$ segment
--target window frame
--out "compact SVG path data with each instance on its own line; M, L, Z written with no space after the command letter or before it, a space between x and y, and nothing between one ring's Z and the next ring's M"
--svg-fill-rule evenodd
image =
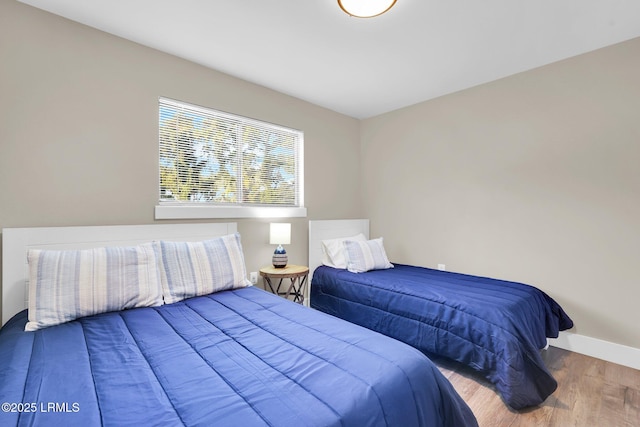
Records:
M304 204L304 133L298 130L260 120L234 114L164 97L158 97L158 134L157 185L157 202L154 213L155 219L205 219L228 218L284 218L307 217L307 210ZM237 203L227 203L174 201L162 200L161 195L160 172L161 167L160 150L160 110L163 102L187 107L191 109L207 111L232 117L236 120L243 121L248 124L257 123L289 130L300 133L300 138L297 143L296 167L298 171L296 175L297 195L296 193L297 206L266 205L246 204L241 202Z

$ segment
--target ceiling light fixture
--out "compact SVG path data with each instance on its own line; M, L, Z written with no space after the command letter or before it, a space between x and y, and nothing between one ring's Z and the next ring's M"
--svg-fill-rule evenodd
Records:
M396 0L338 0L338 4L343 11L353 17L365 18L374 17L382 14L389 10L396 2Z

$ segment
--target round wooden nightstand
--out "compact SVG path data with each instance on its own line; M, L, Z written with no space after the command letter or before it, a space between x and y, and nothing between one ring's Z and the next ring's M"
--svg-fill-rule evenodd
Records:
M293 301L298 303L303 304L305 299L304 292L309 272L309 268L305 266L293 265L288 265L283 268L276 268L271 266L260 269L260 274L263 278L265 289L277 295L282 296L288 299L293 295ZM286 291L281 291L280 289L283 283L284 279L289 279L290 283ZM272 279L278 280L277 287L272 283Z

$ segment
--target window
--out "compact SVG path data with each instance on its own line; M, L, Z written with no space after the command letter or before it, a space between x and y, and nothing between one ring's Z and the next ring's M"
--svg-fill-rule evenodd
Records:
M159 204L156 208L156 219L179 218L213 218L306 216L303 200L303 132L260 121L162 98L159 103Z

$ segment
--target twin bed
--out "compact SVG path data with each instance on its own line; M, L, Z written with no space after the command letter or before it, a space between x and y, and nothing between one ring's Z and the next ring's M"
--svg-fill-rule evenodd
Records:
M515 409L519 409L540 404L556 389L557 383L545 366L539 352L547 345L546 337L558 337L558 331L573 327L572 321L555 301L539 289L524 284L399 264L391 266L387 261L381 241L368 240L369 224L367 220L344 220L340 221L311 221L309 227L309 264L313 274L311 282L311 307L405 342L429 355L443 356L469 366L482 374L493 383L507 405ZM346 262L354 257L353 247L369 254L355 253L358 263ZM341 244L353 252L340 255ZM352 240L361 237L359 243Z
M293 426L477 426L472 412L425 354L401 342L249 286L235 223L211 224L3 229L3 326L0 332L0 425L80 425Z

